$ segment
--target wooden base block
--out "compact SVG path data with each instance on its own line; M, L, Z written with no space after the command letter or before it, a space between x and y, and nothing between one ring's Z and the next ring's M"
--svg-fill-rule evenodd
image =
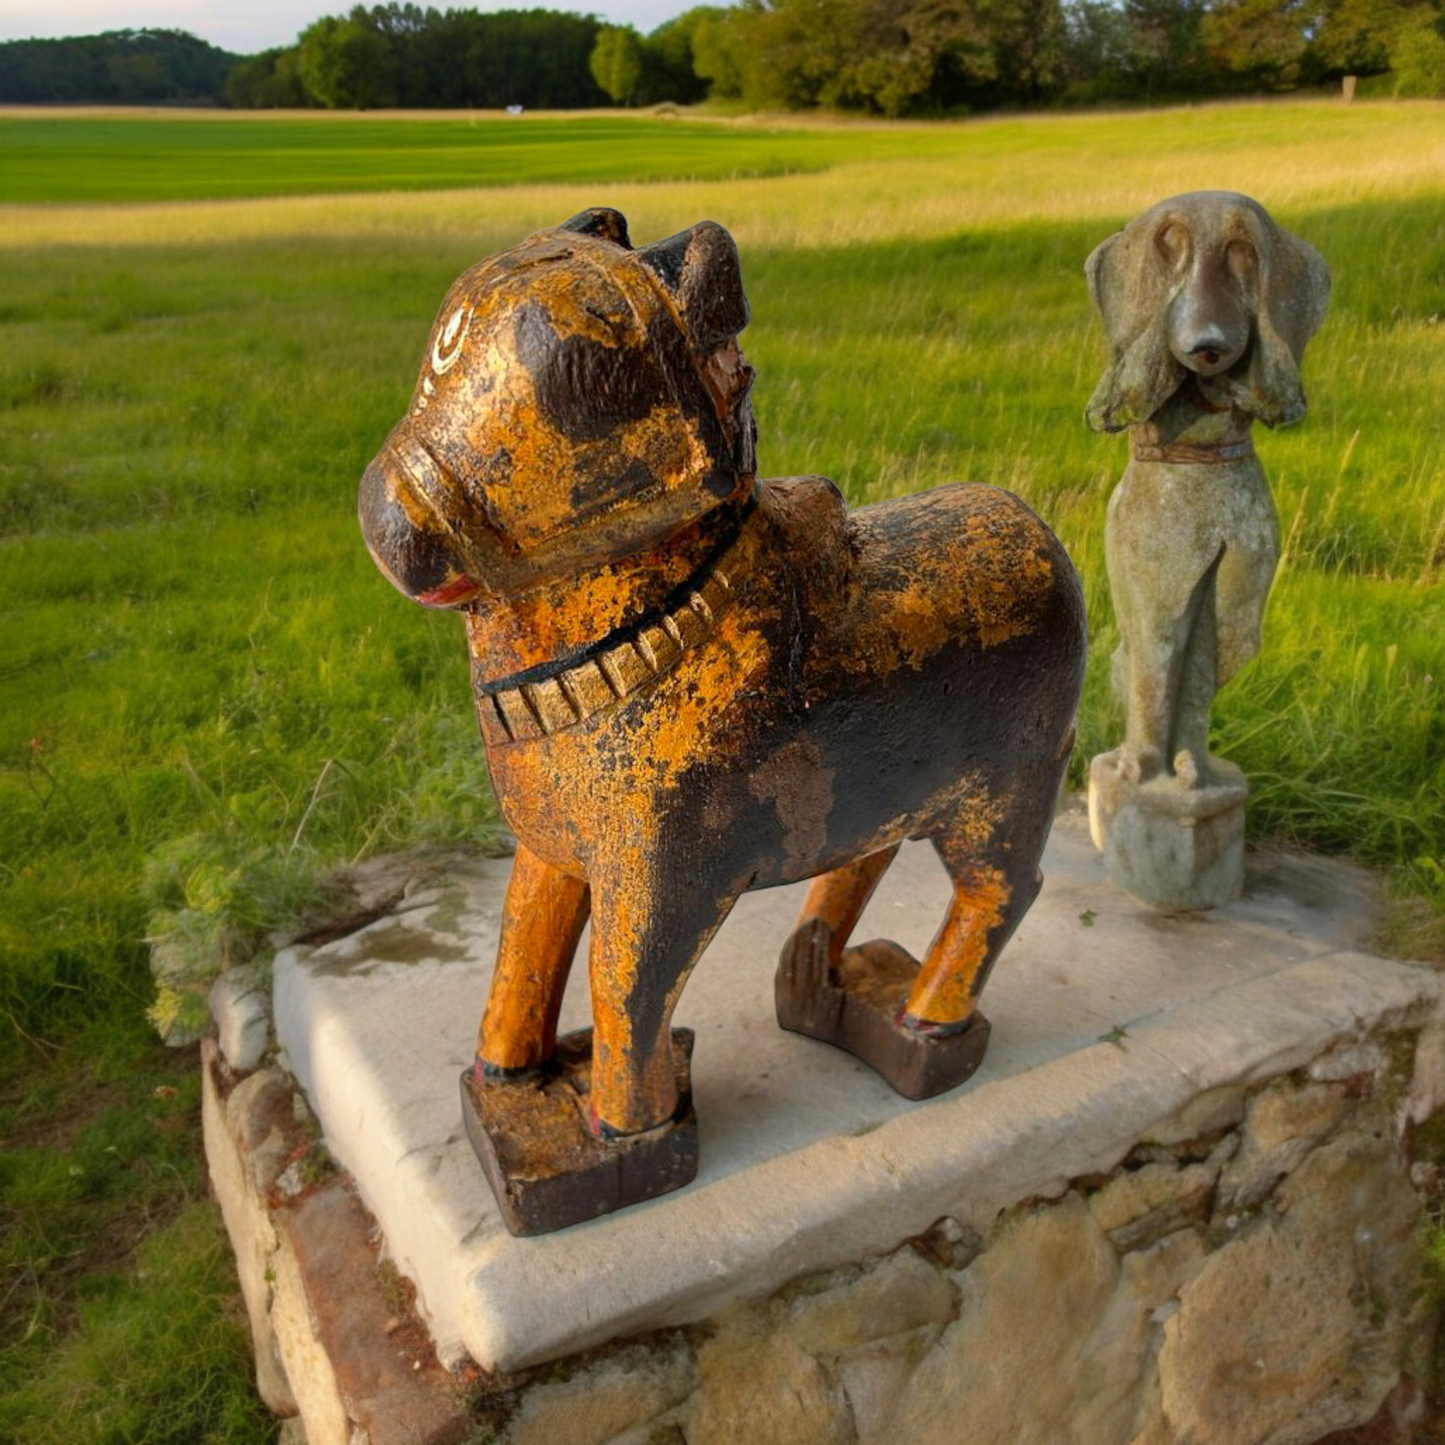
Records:
M990 1030L989 1022L976 1010L961 1030L937 1033L904 1025L899 1021L919 966L900 946L881 939L844 952L836 967L821 966L816 952L827 943L821 933L814 939L805 928L784 950L775 982L777 1017L782 1027L838 1046L872 1067L903 1097L922 1100L943 1093L968 1079L983 1061Z
M586 1029L559 1038L556 1057L549 1069L520 1080L479 1081L471 1068L461 1074L462 1111L467 1133L486 1174L507 1227L514 1235L529 1236L547 1233L680 1188L694 1179L698 1165L697 1128L690 1087L690 1057L695 1037L690 1029L672 1030L673 1063L679 1094L679 1108L670 1123L642 1134L607 1140L593 1137L588 1126L592 1030Z

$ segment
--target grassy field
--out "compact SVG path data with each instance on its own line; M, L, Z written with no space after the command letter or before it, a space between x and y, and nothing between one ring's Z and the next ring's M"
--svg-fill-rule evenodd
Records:
M618 113L570 118L422 117L416 112L383 117L293 115L168 117L144 112L93 116L32 111L7 122L0 160L0 199L19 202L135 202L525 185L543 182L646 182L658 179L731 179L825 170L840 160L889 159L923 151L946 155L947 140L925 132L862 128L825 132L751 123L673 121L645 125Z
M0 1440L261 1442L273 1428L252 1398L222 1242L200 1195L194 1057L152 1043L146 934L191 954L242 956L298 907L323 864L417 841L494 838L457 622L407 604L375 573L354 526L355 481L407 400L430 319L453 275L477 258L593 203L618 204L644 241L711 215L738 236L755 320L743 340L754 366L763 472L824 471L858 504L960 476L1022 493L1062 535L1085 579L1094 639L1079 758L1113 742L1119 717L1106 685L1113 635L1102 556L1103 503L1124 462L1124 442L1089 433L1081 412L1105 358L1080 271L1096 241L1156 198L1201 186L1247 190L1329 258L1337 280L1329 318L1306 359L1311 414L1299 428L1257 438L1288 540L1259 659L1219 699L1217 745L1252 775L1252 827L1384 866L1402 895L1400 946L1438 950L1445 884L1445 222L1445 107L1298 103L888 128L609 119L0 117L0 1109Z

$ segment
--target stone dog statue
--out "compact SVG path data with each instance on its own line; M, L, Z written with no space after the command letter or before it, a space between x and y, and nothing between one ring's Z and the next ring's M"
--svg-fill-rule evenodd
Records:
M1121 639L1114 679L1126 708L1125 740L1117 752L1094 760L1091 793L1097 842L1124 803L1123 790L1162 779L1172 790L1172 805L1189 827L1211 811L1210 789L1223 807L1242 785L1242 774L1208 752L1209 716L1214 693L1259 649L1261 619L1279 553L1276 511L1249 433L1256 418L1272 428L1298 421L1306 410L1298 362L1325 313L1330 281L1327 265L1311 247L1277 227L1257 201L1227 192L1197 192L1160 202L1097 247L1085 264L1090 293L1103 320L1114 358L1087 407L1087 419L1097 431L1131 430L1131 460L1108 505L1105 556ZM1196 897L1115 858L1140 895L1163 906L1206 906L1236 894L1243 855L1230 880ZM1242 793L1237 836L1242 849Z
M688 1064L692 1036L669 1022L690 970L742 891L816 879L778 970L779 1021L854 1051L912 1098L951 1088L978 1067L988 1032L975 1004L989 969L1039 888L1038 864L1070 746L1085 653L1084 613L1076 575L1060 543L1020 501L996 488L956 485L851 513L825 478L756 479L749 369L736 344L749 315L733 240L713 222L635 250L619 213L599 208L473 267L452 286L433 329L414 400L361 481L361 524L373 558L398 589L426 605L459 609L465 619L476 704L496 795L518 842L475 1066L463 1075L464 1117L510 1229L538 1234L687 1183L698 1161ZM850 931L901 840L930 838L955 884L946 919L921 966L891 943L847 949ZM558 1040L555 1025L573 952L590 913L592 1029Z

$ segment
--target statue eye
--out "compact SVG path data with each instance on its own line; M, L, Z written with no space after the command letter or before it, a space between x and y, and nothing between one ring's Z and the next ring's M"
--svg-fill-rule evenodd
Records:
M1182 267L1188 259L1189 251L1189 236L1187 230L1181 225L1171 222L1162 227L1155 237L1155 245L1167 265L1176 270Z
M447 320L435 341L431 356L432 370L439 376L449 370L459 358L471 318L471 306L463 305L455 310Z
M1255 271L1257 264L1257 255L1252 244L1244 240L1231 240L1226 247L1226 260L1231 272L1240 280L1248 279Z

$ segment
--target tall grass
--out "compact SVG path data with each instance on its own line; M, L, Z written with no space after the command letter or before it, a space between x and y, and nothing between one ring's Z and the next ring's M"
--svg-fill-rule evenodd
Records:
M1445 390L1445 112L1437 107L1299 104L890 129L849 126L802 136L796 175L618 184L608 154L548 132L576 180L509 159L511 188L168 204L0 206L0 1134L0 1210L22 1223L0 1293L0 1438L262 1439L234 1341L219 1325L210 1244L186 1205L197 1189L193 1130L165 1191L132 1169L87 1174L98 1140L146 1129L166 1067L146 1045L147 932L243 948L264 935L323 863L425 839L488 839L494 830L455 619L426 613L392 593L366 558L353 517L356 478L405 404L429 320L452 276L481 255L598 201L622 205L642 241L713 215L738 235L755 321L748 331L765 473L825 472L858 504L963 476L1021 492L1058 530L1084 576L1094 638L1079 754L1112 744L1119 720L1106 680L1114 636L1102 559L1102 509L1124 461L1123 442L1090 434L1080 413L1105 358L1081 280L1082 259L1102 236L1159 196L1202 185L1246 189L1328 257L1337 281L1329 318L1305 361L1312 410L1301 427L1257 438L1287 538L1260 657L1218 700L1217 745L1252 775L1251 827L1387 864L1445 905L1445 591L1445 461L1438 398ZM197 1350L168 1378L129 1332L139 1311L183 1308L156 1293L155 1268L200 1279L187 1307ZM296 135L346 133L352 184L391 184L395 138L382 122L325 120ZM144 1260L126 1235L103 1267L85 1238L94 1199L68 1171L75 1163L115 1211L159 1224ZM79 128L51 160L57 195L85 193L99 167ZM276 145L266 159L274 191L310 183L312 161ZM158 1423L147 1434L96 1383L126 1374ZM412 153L446 155L448 132L411 120ZM633 120L626 133L665 149L676 129ZM185 194L189 139L168 154Z

